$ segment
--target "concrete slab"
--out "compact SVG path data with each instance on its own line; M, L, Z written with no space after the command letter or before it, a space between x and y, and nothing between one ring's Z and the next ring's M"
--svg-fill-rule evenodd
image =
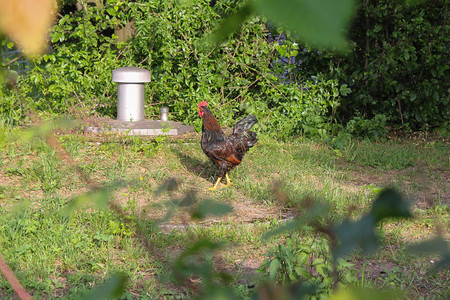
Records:
M171 121L163 122L159 120L144 120L133 122L125 122L110 118L99 118L97 122L98 126L90 126L86 128L87 131L94 132L120 132L129 135L151 136L162 135L179 135L194 131L194 127L190 125L185 125L179 122L175 122Z

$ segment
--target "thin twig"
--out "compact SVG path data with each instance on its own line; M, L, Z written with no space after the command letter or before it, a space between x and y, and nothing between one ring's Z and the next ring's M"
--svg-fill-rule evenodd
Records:
M21 284L16 277L14 273L10 268L9 266L4 260L1 254L0 255L0 270L3 275L9 283L15 292L18 297L23 300L25 300L32 299L31 295L28 292Z
M262 122L260 127L259 128L257 132L257 134L259 134L261 130L264 126L268 120L271 115L273 111L274 110L270 110L269 114L268 115L264 121L265 122Z
M130 48L130 44L129 44L126 46L117 54L116 59L119 60L119 59L128 48Z
M196 52L185 35L184 36L183 32L180 31L181 36L182 36L188 45L195 57L198 62L199 58L196 53Z
M78 175L82 180L89 188L93 190L98 188L101 186L100 185L89 177L87 175L75 162L73 159L61 145L57 139L55 137L54 133L52 133L47 136L47 142L55 151L58 154L62 161L64 161L68 166L76 171Z
M166 104L168 103L175 102L175 100L171 100L167 101L154 103L146 104L146 106L154 106L162 104Z
M273 84L273 82L266 77L263 73L258 70L247 65L246 66L253 71L259 74L267 80L272 86L274 88L281 93L286 100L288 100L286 96L277 86ZM238 64L245 65L244 63L239 62L235 62L233 63Z
M245 86L238 86L228 87L228 89L248 89L261 79L261 77L259 77L251 83ZM225 98L224 96L223 99L228 98L232 91L230 91ZM237 98L242 95L239 94L239 95L232 99L233 100L237 99ZM224 105L231 102L231 101L224 103ZM223 97L223 92L222 95Z
M84 104L80 97L79 96L76 92L77 91L73 90L74 95L75 95L79 102L79 103L83 105ZM35 120L39 122L37 123L42 123L38 120Z
M20 54L19 56L4 64L6 65L3 66L7 66L22 58L23 56L24 58L24 54Z
M229 53L228 54L230 57L230 62L231 60L234 64L235 62L233 60L236 55L238 50L241 43L240 40L236 45L235 51L234 51L232 55L231 53L231 57ZM228 64L225 70L226 71L227 71L231 64Z
M403 124L404 126L404 121L402 111L400 100L401 99L397 99L399 110L400 115L401 119L402 126Z
M148 56L147 56L137 65L142 65L143 63L144 62L150 57Z
M89 177L76 163L70 155L62 146L58 140L56 139L55 135L52 131L46 138L46 141L49 146L52 147L61 159L69 168L74 169L80 178L89 188L93 190L99 188L101 185ZM37 115L33 114L31 116L32 121L39 125L43 122Z

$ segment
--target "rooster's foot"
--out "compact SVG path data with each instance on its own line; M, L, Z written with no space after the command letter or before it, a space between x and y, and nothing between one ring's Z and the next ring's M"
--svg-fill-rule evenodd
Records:
M220 182L222 178L223 177L219 177L215 184L212 188L208 188L207 191L212 191L216 190L218 185Z
M226 183L225 187L228 187L233 185L233 184L230 179L228 175L228 173L225 174L227 183Z

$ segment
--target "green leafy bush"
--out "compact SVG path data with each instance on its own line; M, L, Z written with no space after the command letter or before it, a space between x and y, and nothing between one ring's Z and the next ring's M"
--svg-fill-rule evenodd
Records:
M355 136L365 137L370 138L382 138L386 135L387 131L387 117L383 114L376 114L372 119L368 119L361 116L361 114L357 112L347 123L345 128L347 132Z
M339 131L342 125L347 127L347 133L372 137L382 136L386 130L384 123L409 129L429 129L448 126L448 88L446 82L448 75L448 26L446 20L447 10L444 1L430 0L412 7L401 1L377 1L363 0L349 32L353 47L348 55L336 54L326 51L306 50L305 46L287 41L268 39L269 32L266 18L254 16L242 18L235 25L238 30L218 46L208 46L208 37L226 17L246 7L246 1L215 1L215 6L207 2L151 1L140 3L116 0L106 1L101 8L84 3L84 10L75 10L74 1L62 1L61 14L51 33L51 52L32 64L28 75L20 77L17 91L1 89L0 112L5 123L14 124L25 118L27 110L36 109L50 114L101 115L115 116L116 107L116 84L111 82L112 70L125 66L137 66L152 70L152 82L146 86L146 117L151 118L158 114L158 105L165 104L171 108L171 119L193 124L199 129L201 121L196 115L196 103L207 99L222 124L230 126L241 116L248 113L256 114L260 121L258 130L284 138L298 135L321 136ZM134 28L134 34L127 42L119 43L115 31L128 25ZM282 57L290 63L279 63Z
M294 242L291 238L287 238L285 243L272 248L258 270L264 274L268 273L269 279L283 284L301 281L304 281L316 287L314 294L313 299L320 298L325 295L329 295L333 290L333 271L332 260L326 239L317 238L307 242ZM337 270L339 273L340 285L349 287L348 286L357 282L356 276L351 264L342 259L338 259Z
M86 114L97 112L104 114L112 113L115 100L114 95L116 87L111 80L112 69L131 64L130 57L124 55L125 45L117 43L114 34L114 26L120 25L123 21L118 18L119 13L114 9L114 5L110 2L103 10L95 7L89 7L84 11L76 11L66 15L59 19L57 24L53 26L51 34L52 51L36 61L28 75L24 80L33 88L31 95L36 98L36 109L56 114L66 113L72 107L79 110L86 110ZM124 18L124 13L120 17Z
M9 91L6 89L0 89L0 114L1 118L0 125L4 126L7 125L15 125L22 120L24 116L21 104L13 91Z
M0 126L11 126L19 124L22 120L27 120L27 113L33 106L32 101L27 100L24 96L27 92L26 87L17 85L18 73L14 71L2 69L1 63L0 65Z
M328 135L332 130L332 126L336 109L339 107L341 99L341 87L336 80L324 80L322 76L316 76L302 84L295 83L273 87L267 91L271 93L271 95L265 104L269 112L267 116L261 115L260 117L263 121L267 120L264 125L270 129L268 131L274 133L278 137L286 138L303 134L307 136L323 137ZM264 102L259 103L255 103L253 113L257 115L261 113L261 106Z
M292 47L268 40L268 30L264 19L254 16L245 21L237 32L219 46L211 46L207 39L222 19L238 9L246 1L219 1L212 7L206 2L180 3L176 1L154 1L139 3L132 1L107 1L102 8L87 6L82 11L71 11L68 4L62 7L63 14L51 31L52 51L34 63L29 73L19 83L28 89L28 99L37 110L53 114L73 114L77 116L99 115L116 116L116 85L110 81L113 69L125 66L138 66L151 70L151 83L146 86L146 118L152 118L159 114L159 105L164 104L170 107L171 119L195 125L199 131L202 122L196 113L196 105L203 100L208 101L212 110L223 126L232 126L237 119L248 113L254 114L260 119L258 131L285 138L301 134L312 136L322 136L329 132L338 106L345 87L338 84L336 80L328 80L320 75L301 83L293 82L286 84L281 80L283 73L291 66L275 63L279 58L292 56L298 49L294 43ZM132 22L135 33L127 42L118 43L114 31Z
M402 1L378 1L362 0L357 14L349 31L349 36L353 43L352 52L346 55L340 55L327 52L301 51L297 54L297 62L301 60L298 71L305 76L310 76L321 72L341 83L347 84L354 92L343 99L339 117L344 124L356 116L379 123L379 116L384 115L389 124L408 129L430 129L442 126L449 118L449 92L448 87L449 67L448 62L450 58L448 48L450 41L448 33L449 26L447 21L448 7L444 1L434 0L423 1L418 5L409 5Z

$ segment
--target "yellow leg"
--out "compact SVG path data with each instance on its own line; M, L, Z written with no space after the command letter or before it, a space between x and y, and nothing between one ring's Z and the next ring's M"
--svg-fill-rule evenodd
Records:
M212 188L207 189L208 191L212 191L216 190L218 185L220 182L222 178L223 177L219 177L215 184Z
M233 184L230 179L228 175L228 173L225 174L227 183L225 186L232 186Z

